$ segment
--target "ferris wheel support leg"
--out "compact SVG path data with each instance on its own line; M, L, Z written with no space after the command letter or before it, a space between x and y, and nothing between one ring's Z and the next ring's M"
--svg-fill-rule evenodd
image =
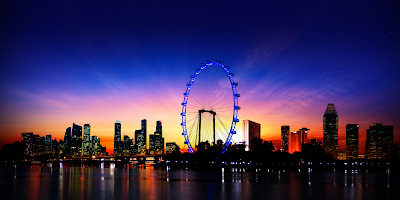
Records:
M215 146L215 113L213 113L213 143Z
M201 139L200 141L201 135L201 113L199 110L199 135L198 146L200 146L200 145Z

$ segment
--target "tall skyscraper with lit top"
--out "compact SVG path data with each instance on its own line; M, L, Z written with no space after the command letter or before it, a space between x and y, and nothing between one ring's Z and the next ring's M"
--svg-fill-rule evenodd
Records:
M323 116L323 120L324 140L324 148L325 152L330 154L335 158L337 157L338 147L338 115L336 110L334 104L328 104L328 105L325 112Z

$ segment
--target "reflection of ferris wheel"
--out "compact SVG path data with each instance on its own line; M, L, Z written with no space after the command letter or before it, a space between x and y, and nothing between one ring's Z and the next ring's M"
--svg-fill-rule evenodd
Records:
M238 98L240 96L237 92L236 88L238 84L234 82L233 78L234 74L229 72L229 67L223 65L223 62L214 60L201 65L201 68L197 69L194 75L192 75L187 87L182 105L182 121L183 135L185 139L185 143L188 147L188 151L192 153L194 152L193 144L197 150L201 143L206 143L220 147L223 154L231 143L233 134L235 134L235 127L238 120L237 115L240 108L238 105Z

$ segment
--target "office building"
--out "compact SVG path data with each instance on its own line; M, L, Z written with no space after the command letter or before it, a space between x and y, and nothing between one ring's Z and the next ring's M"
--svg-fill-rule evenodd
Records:
M115 123L114 132L114 155L121 155L123 149L121 139L121 123L118 119Z
M180 152L180 147L174 142L168 142L170 143L166 143L166 154L171 154L175 152Z
M64 137L64 145L63 149L65 153L70 154L71 144L71 133L72 131L71 127L68 127L66 130Z
M375 123L377 124L370 124L370 128L368 129L367 130L367 135L365 149L365 157L368 159L386 159L390 158L393 148L393 126L384 126L381 124Z
M328 104L328 105L325 112L323 116L323 121L324 141L324 149L326 153L330 154L335 158L337 157L338 149L338 115L336 110L334 104Z
M30 155L32 154L33 138L33 132L23 132L25 133L21 133L21 142L24 146L24 154L26 155Z
M46 135L45 140L45 152L48 153L52 153L52 136L50 135Z
M91 128L90 124L84 124L84 131L83 129L84 134L82 135L84 135L82 145L82 155L85 156L90 156L90 147L91 143L90 138L91 140L90 134Z
M244 120L243 123L243 141L245 142L246 146L246 151L250 150L248 149L252 150L252 146L251 141L253 139L261 139L260 136L261 133L260 124L249 120Z
M41 143L40 139L41 140L39 135L33 135L33 140L32 151L32 155L39 155Z
M358 157L358 148L359 129L359 125L357 124L347 124L346 127L346 159L357 159Z
M123 148L123 153L121 153L125 156L131 155L131 148L133 147L131 147L133 144L133 140L131 139L130 138L128 135L124 135Z
M298 130L300 131L295 131L290 133L289 142L289 153L300 152L302 152L303 148L303 145L307 142L307 138L308 130L310 130L311 129L303 128L301 129Z
M289 151L289 142L290 126L288 125L284 125L282 126L281 127L281 152L285 152L288 153Z
M72 129L71 142L71 155L74 156L81 156L82 154L82 126L80 126L78 125L73 123Z
M149 135L149 148L150 154L164 154L164 139L162 136L162 126L161 121L157 121L156 124L156 130L153 135Z
M147 123L146 119L143 119L141 122L141 129L135 131L135 145L137 146L138 150L138 154L141 155L145 154L146 152L146 145L147 136L146 138L147 132Z
M40 138L40 142L39 147L40 145L39 150L39 154L42 154L47 153L46 150L46 138L45 136L41 136ZM50 147L51 149L51 146Z

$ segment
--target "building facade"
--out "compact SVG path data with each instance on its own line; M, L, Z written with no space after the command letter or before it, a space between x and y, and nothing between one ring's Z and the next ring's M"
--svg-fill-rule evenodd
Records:
M90 156L91 143L90 138L91 140L90 134L91 128L90 124L84 124L84 131L82 132L84 132L83 136L84 134L82 145L82 155L85 156Z
M281 152L285 152L288 153L289 151L289 140L290 130L290 126L288 125L285 125L281 126Z
M48 153L52 153L52 136L50 135L46 135L45 140L45 152Z
M149 148L150 154L164 154L164 139L162 136L162 125L161 121L157 121L156 124L156 130L153 135L149 135Z
M323 121L324 141L324 149L326 153L330 154L335 158L337 157L338 149L338 115L336 110L334 104L328 104L328 105L325 112L323 116Z
M114 130L114 155L120 155L122 154L122 150L123 148L121 144L121 123L118 119L115 123Z
M176 152L180 152L180 147L174 142L169 142L171 143L166 143L166 154L171 154Z
M243 141L245 142L246 148L247 151L252 149L251 142L252 139L260 139L261 131L261 125L258 123L248 120L244 120L243 123Z
M393 148L393 126L384 126L381 124L375 123L377 124L370 124L369 130L368 128L367 131L367 135L365 149L365 157L368 159L389 159L391 155Z
M357 159L358 157L358 153L359 145L358 147L359 129L359 125L357 124L347 124L346 127L346 159Z
M81 156L82 154L82 126L80 126L76 124L73 123L72 129L71 142L71 155L76 156Z

